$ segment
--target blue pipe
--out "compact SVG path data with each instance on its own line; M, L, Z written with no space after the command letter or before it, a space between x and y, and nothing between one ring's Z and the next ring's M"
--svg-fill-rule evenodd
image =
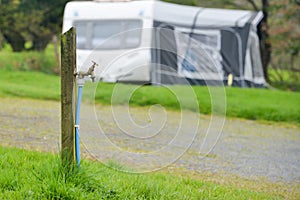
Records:
M80 165L80 143L79 128L80 110L82 95L82 91L83 85L78 85L78 96L76 109L75 120L75 147L76 163L79 168Z

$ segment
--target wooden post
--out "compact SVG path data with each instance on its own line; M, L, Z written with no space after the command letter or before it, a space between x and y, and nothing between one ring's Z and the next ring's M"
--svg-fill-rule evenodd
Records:
M75 140L74 133L75 127L74 129L75 109L75 93L76 93L74 72L76 71L76 31L73 27L63 34L61 38L61 146L62 160L64 164L69 164L75 162L74 150Z

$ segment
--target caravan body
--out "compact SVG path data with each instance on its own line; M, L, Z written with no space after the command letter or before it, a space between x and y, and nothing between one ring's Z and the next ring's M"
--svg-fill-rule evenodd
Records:
M233 76L233 84L239 86L264 86L265 82L260 59L259 42L257 31L257 26L262 18L261 12L256 12L237 10L211 9L180 5L156 1L138 0L140 1L108 2L69 2L65 8L63 24L63 31L67 31L70 27L75 26L77 31L77 60L78 68L87 68L92 60L96 62L101 66L96 71L97 76L103 81L114 82L120 81L127 82L139 82L157 84L179 84L187 81L193 84L204 84L222 82L228 83L227 77Z

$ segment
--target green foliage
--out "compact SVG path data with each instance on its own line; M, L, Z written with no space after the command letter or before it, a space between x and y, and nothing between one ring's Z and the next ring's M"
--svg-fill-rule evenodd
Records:
M294 2L275 0L270 3L270 8L269 12L270 16L270 40L272 44L273 49L271 66L274 70L278 71L283 70L289 70L291 74L298 74L298 76L289 76L293 79L283 83L289 85L294 81L299 82L300 67L300 33L299 29L300 17L300 6L295 4ZM298 87L295 85L291 87Z
M83 161L80 170L75 166L69 170L62 166L60 158L56 155L41 153L9 148L0 147L0 199L280 199L277 196L255 191L228 186L224 186L217 184L162 173L134 174L120 172L107 167L105 165L91 161Z
M30 51L22 52L18 52L12 53L9 45L6 45L2 51L0 51L0 69L4 69L14 71L37 71L45 73L54 74L58 74L59 72L59 64L55 58L54 47L53 45L48 45L45 51L43 52Z
M1 32L6 40L12 47L15 51L20 51L24 50L25 39L22 33L26 28L25 23L21 20L18 19L25 19L24 13L17 12L19 3L14 3L10 1L3 1L5 2L1 2L0 7L1 12L0 23L0 28Z
M47 45L52 38L52 36L57 34L61 32L61 28L64 4L68 1L66 0L50 0L46 1L36 0L24 0L22 1L2 1L0 4L1 15L0 20L0 29L5 39L12 47L14 51L21 51L25 50L25 42L30 41L32 42L32 46L29 48L31 49L40 51L45 49Z
M278 88L282 90L291 91L295 91L299 92L300 90L300 71L294 71L282 69L278 69L275 67L269 70L270 83L273 87Z

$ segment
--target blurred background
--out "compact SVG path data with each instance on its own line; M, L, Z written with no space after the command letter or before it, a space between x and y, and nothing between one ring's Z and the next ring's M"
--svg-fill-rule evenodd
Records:
M59 74L60 52L59 47L64 7L68 0L0 0L0 68L8 69L29 70L36 70L47 73L55 74ZM299 56L300 44L300 4L298 0L214 0L207 1L191 0L164 0L167 2L204 7L254 10L255 11L263 11L264 18L260 26L261 53L265 77L269 84L274 87L285 90L300 91L300 60Z

